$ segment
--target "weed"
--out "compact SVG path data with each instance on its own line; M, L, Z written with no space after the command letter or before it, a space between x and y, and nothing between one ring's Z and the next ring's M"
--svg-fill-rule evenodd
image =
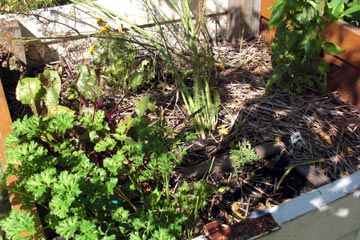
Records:
M94 56L94 62L96 66L101 72L102 76L106 82L106 84L113 88L117 89L117 91L124 94L130 90L140 86L147 80L154 78L155 76L152 66L150 66L150 61L145 59L138 64L136 60L137 56L137 50L134 45L130 42L130 38L126 33L116 30L110 28L106 21L101 19L97 19L98 26L101 27L101 32L97 35L93 44L88 51Z
M245 164L254 162L259 160L259 158L256 153L254 149L251 146L250 142L246 140L245 140L240 143L238 147L239 148L234 148L230 150L230 158L234 161L235 165L240 166L238 167L243 167Z

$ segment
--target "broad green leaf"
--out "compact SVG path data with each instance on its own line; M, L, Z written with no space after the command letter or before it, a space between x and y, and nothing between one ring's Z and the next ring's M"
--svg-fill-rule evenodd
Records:
M305 9L304 9L302 14L299 15L302 15L301 22L301 24L307 24L311 21L315 19L318 15L318 12L315 7L314 7L309 3L305 5Z
M287 7L292 9L296 9L296 7L297 7L299 3L298 4L298 0L287 0Z
M52 106L57 106L59 102L59 94L55 88L51 87L46 90L45 99L45 103L47 107Z
M43 119L45 120L49 118L53 117L57 115L62 114L74 115L75 111L65 106L60 105L54 106L56 105L50 105L48 106L47 107L47 116Z
M360 11L360 5L357 5L353 6L349 8L343 12L343 16L347 16Z
M45 98L45 102L46 106L54 106L58 105L58 100L60 96L61 86L61 80L60 76L58 72L54 70L50 70L46 69L40 76L40 79L42 84L46 90Z
M24 104L34 104L36 100L37 96L41 89L41 83L40 79L36 78L24 78L19 81L19 82L16 88L16 99Z
M328 3L330 6L333 14L337 15L340 17L342 17L338 14L340 14L340 12L342 12L344 8L344 3L348 0L332 0Z
M51 70L47 69L40 75L40 79L45 88L54 88L57 94L60 95L61 87L61 78L58 72L54 70Z
M142 72L134 72L134 73L130 75L129 80L129 86L134 88L140 86L142 83L146 73Z
M326 53L331 55L335 55L340 54L345 52L346 51L337 45L331 42L323 42L322 44L322 48L325 52Z
M138 117L142 117L145 113L148 108L150 101L151 97L152 97L151 95L147 95L137 102L136 101L135 107L136 105L135 111Z
M82 64L78 66L78 68L79 76L76 85L78 90L84 97L93 101L100 95L101 89L99 85L96 80L96 76L94 72L89 69L87 65L83 64Z
M275 27L282 21L284 16L283 13L284 9L283 4L278 4L273 10L272 14L270 18L269 25L270 29L274 28Z
M294 30L289 30L286 36L286 46L290 49L294 48L295 47L297 42L299 38L299 34L298 31Z

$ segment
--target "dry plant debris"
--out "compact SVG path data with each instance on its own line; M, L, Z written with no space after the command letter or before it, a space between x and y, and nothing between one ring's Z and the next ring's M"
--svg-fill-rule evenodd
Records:
M264 87L266 79L271 73L270 52L262 41L258 39L250 42L245 42L242 51L238 52L230 47L218 47L218 55L222 61L230 63L231 67L222 71L222 80L220 87L223 98L223 102L219 126L229 126L229 135L225 137L223 142L246 139L256 146L268 141L282 141L288 145L286 154L296 162L302 162L318 160L323 160L323 163L318 166L324 174L328 175L332 179L336 179L357 171L360 167L360 110L356 107L343 102L333 92L323 96L317 95L295 95L279 87L274 89L269 95L265 95ZM291 145L290 136L295 133L300 133L303 143L302 149L295 148ZM240 126L235 130L234 125Z
M312 186L293 170L281 187L277 186L278 181L292 164L304 164L314 162L321 162L312 165L316 170L332 180L351 174L360 169L360 110L356 107L345 103L332 92L322 96L314 94L302 95L296 95L276 86L269 95L265 95L265 84L272 71L270 51L260 38L249 42L245 42L241 52L227 43L213 48L218 61L224 62L224 68L219 70L219 87L222 97L222 106L219 118L218 132L212 134L206 142L198 143L194 151L195 155L189 155L189 164L197 163L228 152L231 144L247 140L251 142L252 146L258 146L268 142L278 141L286 144L286 150L281 154L280 159L267 159L246 167L238 172L231 172L219 174L215 173L209 174L209 179L218 186L226 186L225 190L216 194L203 215L203 219L217 219L225 223L242 221L251 211L278 204L311 190ZM298 147L291 144L291 136L296 133L301 137L302 146ZM206 156L200 157L199 150L202 146ZM212 151L207 150L212 146Z

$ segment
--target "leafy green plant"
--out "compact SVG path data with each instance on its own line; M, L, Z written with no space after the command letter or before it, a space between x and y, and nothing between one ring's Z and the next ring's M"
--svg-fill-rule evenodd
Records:
M245 164L254 162L259 160L259 158L256 153L254 149L252 147L249 141L245 140L240 143L238 147L239 148L234 148L230 150L230 156L231 160L233 160L236 166L243 167Z
M200 182L190 187L186 184L175 193L170 193L171 179L175 166L181 162L187 149L180 144L186 139L194 139L187 133L181 133L179 138L175 137L172 130L168 128L161 122L151 123L143 114L144 105L149 106L148 99L139 104L138 117L130 117L120 120L114 127L106 116L106 112L97 107L99 90L91 68L80 65L78 69L78 78L74 85L79 99L87 99L89 104L93 104L93 111L80 111L76 109L61 111L51 115L49 109L54 106L63 107L55 97L59 97L57 72L49 70L37 78L21 79L19 85L18 98L31 105L37 114L15 121L12 126L13 130L6 139L6 151L7 163L4 174L4 179L11 175L16 175L18 180L14 185L1 187L21 195L21 202L25 207L35 203L42 212L42 221L45 231L55 233L68 239L177 239L184 236L187 228L193 228L192 223L197 213L204 205L208 191L205 183ZM19 229L30 234L26 236L32 239L34 232L34 223L31 215L13 210L0 223L1 228L13 239L19 239ZM29 91L22 85L29 86ZM18 229L19 219L22 224Z
M201 208L205 207L207 202L206 201L208 196L214 192L214 189L210 186L201 181L197 181L191 186L186 181L181 185L178 190L174 197L177 203L182 210L182 214L188 216L188 222L187 220L188 228L192 234L193 229L191 225L195 222L199 212Z
M127 92L131 88L135 88L141 86L145 81L150 80L155 77L155 74L149 60L144 59L139 63L136 62L137 51L133 44L130 41L130 37L128 37L126 33L116 30L110 28L106 21L99 18L97 21L99 27L101 27L101 31L99 35L97 35L93 45L90 48L90 53L94 55L94 62L97 68L101 70L102 76L108 85L123 93Z
M189 115L193 120L194 127L201 137L205 138L206 131L215 129L217 123L220 104L220 97L216 87L211 85L214 77L214 59L211 53L210 41L207 38L203 13L204 8L200 7L196 16L196 22L195 24L193 18L188 1L183 0L180 4L172 0L166 2L176 13L180 21L178 22L173 21L153 0L142 0L143 3L147 10L149 15L155 24L158 34L155 35L140 28L123 16L119 15L95 2L78 1L74 2L82 3L101 11L112 20L119 19L130 27L131 34L133 35L132 39L143 39L143 42L135 41L142 47L151 52L158 51L168 65L180 91L185 106ZM162 23L167 21L167 25ZM175 41L175 45L170 43ZM189 80L190 84L186 84Z
M351 22L351 20L355 20L357 19L352 19L352 15L360 12L360 2L355 0L356 1L346 0L330 0L326 6L325 11L325 15L334 21L345 18Z
M347 22L357 27L360 27L360 10L358 10L360 5L360 2L357 0L353 0L355 1L349 1L349 3L345 6L346 10L348 9L352 9L357 8L356 11L348 15L345 15L343 19Z
M61 5L71 3L71 0L27 0L23 1L11 0L3 0L0 5L0 9L4 12L11 13L15 13L28 12L28 11L37 9Z
M276 33L275 38L271 44L273 54L271 59L274 71L272 75L268 80L266 86L267 93L273 84L279 84L294 92L300 93L310 89L324 93L327 86L327 75L328 67L326 62L322 57L322 51L332 55L335 55L343 52L339 47L332 43L328 42L324 42L321 38L321 33L323 30L326 19L319 14L319 6L317 1L299 0L277 0L273 7L273 11L269 23L270 28L276 28Z
M31 239L35 236L36 230L34 222L34 217L29 213L31 212L19 211L11 211L10 216L7 218L0 220L0 226L3 226L4 229L7 229L6 233L8 239Z
M65 112L72 112L69 108L59 105L59 101L61 86L61 79L58 71L47 69L37 77L29 77L21 79L18 84L16 90L16 96L17 100L21 102L30 106L34 114L37 114L42 111L42 105L45 105L47 110L46 114L50 116L58 114Z

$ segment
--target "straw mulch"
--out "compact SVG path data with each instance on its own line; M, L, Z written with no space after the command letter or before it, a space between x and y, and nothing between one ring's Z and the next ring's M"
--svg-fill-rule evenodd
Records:
M222 116L219 124L227 127L229 134L222 139L223 144L233 141L241 141L246 138L255 146L268 141L282 141L287 145L286 154L295 163L309 163L313 161L323 161L317 165L318 170L326 175L331 179L336 179L352 173L360 169L360 109L341 101L333 92L322 96L313 94L303 95L295 95L277 86L267 96L264 89L266 80L271 73L270 51L261 40L257 40L246 42L241 52L225 46L217 48L221 60L229 62L231 67L221 72L223 81L220 88L223 96ZM301 135L296 147L292 144L290 139L293 134Z
M285 143L287 149L283 154L294 164L305 164L313 162L322 162L315 165L317 169L332 180L348 175L360 169L360 109L344 102L333 93L322 95L317 94L295 95L280 87L274 87L269 95L265 95L265 84L272 72L271 61L271 53L268 47L262 39L254 39L250 41L244 41L240 50L229 44L221 43L214 47L213 51L217 61L224 63L219 65L217 81L222 100L217 131L213 131L206 140L200 140L193 142L189 149L189 158L185 161L191 165L228 152L231 145L238 143L246 139L255 147L269 141L281 141ZM157 96L157 104L162 106L163 117L167 124L177 129L191 128L190 120L186 116L186 112L181 103L181 99L176 90L172 89L153 89L152 93ZM300 145L294 146L290 139L293 134L300 135Z

